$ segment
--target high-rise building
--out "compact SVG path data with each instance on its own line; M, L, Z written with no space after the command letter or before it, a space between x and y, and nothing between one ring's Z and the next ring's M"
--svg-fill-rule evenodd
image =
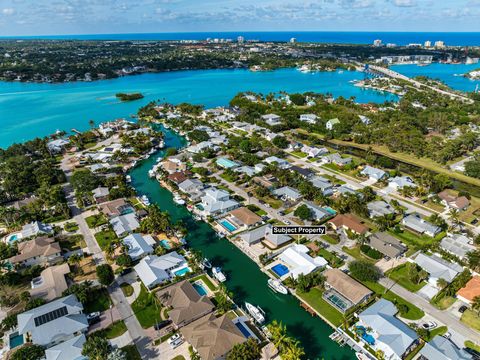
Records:
M432 45L431 41L427 41L429 40L425 41L424 46L426 48L430 48Z
M291 44L296 43L297 39L293 37L290 39L290 43L293 43Z
M445 45L444 41L436 41L434 45L435 45L436 48L444 48L445 46Z
M382 40L378 39L373 41L373 46L378 47L380 47L382 44Z
M244 39L245 40L243 36L238 36L237 38L237 42L241 44L244 43Z

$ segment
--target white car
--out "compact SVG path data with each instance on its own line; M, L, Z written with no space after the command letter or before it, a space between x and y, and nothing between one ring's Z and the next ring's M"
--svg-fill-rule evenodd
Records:
M432 321L428 321L428 322L422 324L422 328L426 329L427 330L431 330L437 327L437 324L436 323Z
M171 348L174 349L181 345L184 341L183 338L178 338L178 339L170 343Z
M181 339L181 334L179 333L177 333L175 334L168 339L168 343L171 345L175 342Z

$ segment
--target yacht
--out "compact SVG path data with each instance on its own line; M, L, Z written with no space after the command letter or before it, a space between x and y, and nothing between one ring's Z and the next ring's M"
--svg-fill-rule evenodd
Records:
M165 143L162 139L159 143L158 147L159 149L163 149L165 147Z
M221 282L225 282L226 280L226 278L222 271L220 267L214 267L212 270L213 275L217 280Z
M131 176L130 175L126 175L126 179L127 183L130 183L131 181Z
M150 204L150 202L149 198L145 195L144 195L141 197L141 201L144 205L149 206Z
M256 322L260 324L264 322L265 320L265 314L263 310L259 307L246 302L245 305L248 312L254 319Z
M185 200L182 199L180 195L176 194L173 199L174 202L179 205L183 205L185 204Z
M275 292L286 295L288 294L288 291L286 287L282 285L282 283L278 280L273 279L269 279L268 282L268 286Z
M205 258L201 261L201 265L202 269L208 268L207 269L213 268L212 267L212 266L208 259L206 258Z
M148 176L151 178L154 178L155 176L155 171L154 169L150 169L148 172Z
M357 359L360 360L370 360L369 357L364 354L360 352L356 352L355 354Z

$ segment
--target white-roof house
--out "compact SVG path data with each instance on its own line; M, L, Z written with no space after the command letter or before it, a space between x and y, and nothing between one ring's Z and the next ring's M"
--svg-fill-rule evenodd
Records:
M311 124L315 124L317 120L317 115L313 114L301 114L299 120Z
M288 186L284 186L284 187L274 190L273 193L276 196L286 201L292 201L294 202L299 200L303 197L302 196L298 191Z
M153 247L156 243L151 235L143 235L138 233L134 233L129 235L122 239L122 242L126 245L128 249L127 253L134 261L140 258L153 252Z
M40 345L48 348L55 345L70 339L75 336L87 331L89 325L85 314L83 314L83 306L77 299L75 295L69 295L17 315L19 333L25 335L29 335L33 344Z
M393 214L395 213L395 209L389 204L386 202L382 200L377 200L379 201L373 201L367 204L368 211L371 218L380 217L382 217L386 215Z
M326 125L326 129L331 130L333 130L334 126L340 123L340 120L337 118L333 118L335 119L331 119L327 121L325 127Z
M388 186L396 190L401 189L405 187L416 187L416 185L412 179L410 177L406 176L396 176L396 177L389 179L389 181Z
M131 233L135 230L139 228L140 224L137 218L135 213L128 213L128 214L117 216L110 219L110 223L112 226L114 231L119 238L129 233Z
M281 118L279 115L273 114L266 114L261 117L268 125L273 126L280 125L281 123Z
M375 350L381 350L384 354L384 358L390 360L398 360L402 359L404 355L408 353L414 348L418 341L418 336L414 330L398 319L395 316L398 311L393 303L385 299L381 299L359 314L359 322L356 326L361 326L365 328L368 333L374 337L374 344L369 345Z
M43 223L38 221L34 221L34 222L27 224L23 225L22 227L21 234L23 239L34 236L37 236L43 234L52 234L53 232L53 228L51 225Z
M473 244L472 240L466 236L462 234L449 234L440 241L440 247L444 250L456 256L461 259L465 259L468 253L476 250L476 248Z
M46 360L87 360L88 358L82 355L83 346L86 341L86 338L84 334L81 334L73 338L50 348L45 351Z
M413 213L404 217L401 222L406 228L417 233L427 235L431 237L434 237L441 232L441 228L423 219L417 213Z
M364 167L364 168L360 173L364 176L368 177L370 179L377 181L379 181L388 176L386 172L380 169L372 167L368 165Z
M308 157L312 157L312 158L320 156L328 153L330 151L324 147L320 148L304 145L301 149L302 152L307 154Z
M437 335L429 342L423 347L420 352L420 359L425 360L470 360L474 357L468 353L463 349L458 348L451 340L443 336Z
M290 236L283 234L272 234L272 224L266 224L257 228L241 233L239 236L246 244L250 246L255 244L263 240L267 241L272 247L276 248L286 243L291 240Z
M429 283L436 287L438 279L443 279L450 283L457 275L463 271L463 267L455 263L452 263L439 257L435 255L426 255L423 253L419 253L413 261L424 270L429 273Z
M229 193L223 190L212 187L205 190L205 195L201 199L201 203L203 210L207 215L214 216L220 215L230 211L240 206L238 202L230 198Z
M134 268L137 274L145 286L150 289L164 282L173 278L177 275L175 272L187 267L187 262L185 258L174 251L170 253L160 256L152 255L144 257Z
M263 161L268 164L272 164L276 163L278 167L282 169L286 169L290 167L291 166L289 162L287 160L279 158L275 156L272 156L265 158Z
M323 258L318 256L314 258L308 255L309 249L305 245L299 244L295 244L290 247L280 254L279 259L286 264L292 277L296 280L300 274L306 275L320 268L324 267L329 263Z

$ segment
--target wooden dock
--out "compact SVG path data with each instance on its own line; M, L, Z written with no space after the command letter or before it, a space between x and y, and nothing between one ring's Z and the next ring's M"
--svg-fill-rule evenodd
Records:
M302 301L300 301L300 306L313 316L317 316L317 315L316 311L309 306L305 303Z

